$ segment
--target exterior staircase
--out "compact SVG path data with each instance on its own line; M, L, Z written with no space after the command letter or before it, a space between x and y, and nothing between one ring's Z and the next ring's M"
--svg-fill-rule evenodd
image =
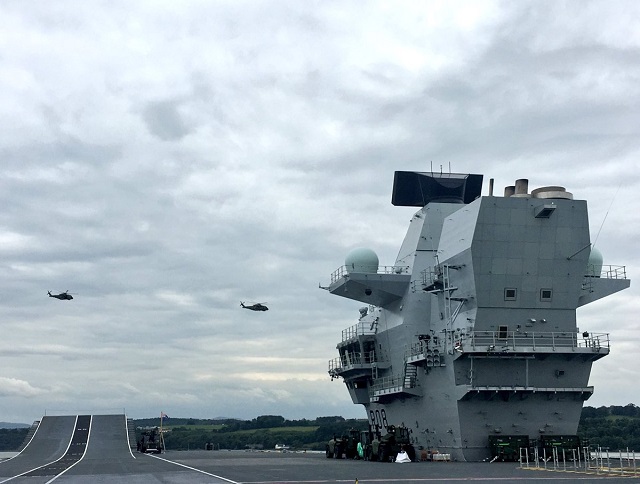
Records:
M20 453L27 445L31 440L37 429L41 421L37 420L33 422L33 423L29 429L29 430L23 442L18 449Z
M405 369L404 386L407 388L415 388L417 379L417 366L409 364L405 364Z
M135 429L135 424L133 420L134 419L127 418L127 426L129 442L130 448L133 450L137 450L137 441Z

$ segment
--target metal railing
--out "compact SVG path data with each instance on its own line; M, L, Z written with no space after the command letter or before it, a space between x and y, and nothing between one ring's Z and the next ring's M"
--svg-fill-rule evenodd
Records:
M431 341L428 342L424 341L419 341L410 345L405 352L405 360L409 358L414 357L420 355L438 355L445 352L444 346L441 342L435 343Z
M342 330L342 342L344 342L356 338L360 336L368 335L372 335L376 334L377 330L377 325L374 320L374 322L360 322L346 329Z
M430 285L437 281L442 279L442 272L441 268L437 267L429 267L423 270L420 274L423 286L425 287Z
M596 266L592 264L588 264L585 276L590 277L597 277L605 279L627 279L626 272L626 266L607 265L603 265L598 273L596 273Z
M378 397L382 394L387 393L395 393L404 392L414 394L419 391L418 382L416 375L415 367L411 367L414 371L413 373L409 373L405 370L403 374L398 374L376 378L373 383L369 388L369 397L374 398Z
M359 352L346 353L329 361L329 373L334 373L343 371L346 368L359 365L371 365L378 362L376 359L375 351L370 351L363 354Z
M548 453L546 449L534 449L533 454L529 448L521 448L519 459L521 468L550 471L554 471L591 474L607 476L636 477L640 475L640 466L637 462L640 456L631 450L612 452L599 448L594 451L582 446L582 448L552 448Z
M590 348L598 352L601 348L610 349L609 333L586 333L581 334L566 332L529 332L507 331L475 331L467 335L461 335L460 341L462 352L467 346L474 350L479 349L499 352L500 351L530 348L534 350L538 348Z
M359 271L351 270L351 272L367 273L378 274L409 274L409 266L371 266L369 271ZM342 278L348 275L350 271L347 266L341 266L335 271L331 275L331 284L335 283Z
M401 387L404 387L405 381L405 375L392 375L388 376L379 378L374 381L370 388L370 394L372 395L377 392L383 391L389 389Z

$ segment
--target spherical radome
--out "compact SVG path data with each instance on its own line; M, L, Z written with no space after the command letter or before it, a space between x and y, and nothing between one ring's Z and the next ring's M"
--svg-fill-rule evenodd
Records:
M359 247L351 250L347 255L345 261L347 272L353 272L376 273L378 270L379 260L377 254L372 250L367 248Z
M603 261L603 256L601 252L597 248L592 246L591 251L589 257L587 269L587 275L599 277L602 273Z

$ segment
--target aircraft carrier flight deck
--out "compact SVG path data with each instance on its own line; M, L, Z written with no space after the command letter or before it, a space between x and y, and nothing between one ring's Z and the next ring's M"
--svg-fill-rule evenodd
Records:
M405 464L327 459L323 453L307 452L207 451L203 450L181 451L168 450L159 455L137 453L135 443L131 445L126 415L79 415L75 416L44 416L23 451L12 457L0 462L0 483L58 484L103 483L149 484L158 483L176 484L209 483L253 484L384 483L391 484L429 482L433 483L467 481L549 483L555 481L606 482L629 482L627 477L616 476L603 470L551 472L540 469L526 469L516 463L414 462Z

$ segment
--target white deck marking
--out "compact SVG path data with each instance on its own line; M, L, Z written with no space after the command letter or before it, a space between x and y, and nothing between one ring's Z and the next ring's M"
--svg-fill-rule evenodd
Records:
M233 484L241 484L237 482L217 475L216 475L184 464L159 457L155 455L143 454L157 459L173 464L204 474L224 481Z

